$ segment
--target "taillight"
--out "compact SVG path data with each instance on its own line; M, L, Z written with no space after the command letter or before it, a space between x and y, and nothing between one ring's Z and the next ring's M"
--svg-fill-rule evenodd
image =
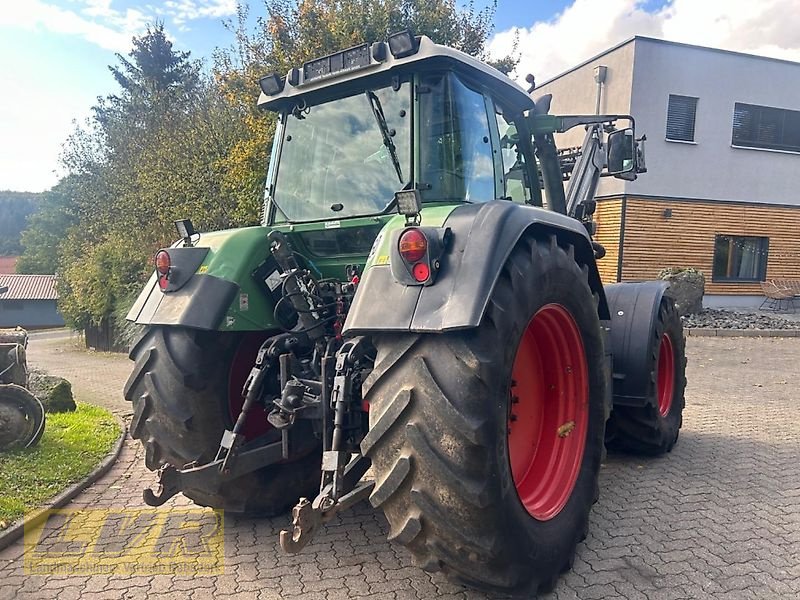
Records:
M405 260L411 263L418 261L424 257L428 248L428 241L425 235L418 229L411 228L407 230L400 236L399 241L398 248L401 255Z
M414 225L392 232L392 254L389 263L394 280L404 285L413 286L429 286L434 284L452 235L449 228L424 227Z
M430 276L430 268L427 263L423 262L415 264L412 270L412 273L416 281L422 283L428 280Z
M171 264L171 258L169 254L166 250L160 250L155 257L155 265L158 277L159 287L164 291L168 285L168 281Z

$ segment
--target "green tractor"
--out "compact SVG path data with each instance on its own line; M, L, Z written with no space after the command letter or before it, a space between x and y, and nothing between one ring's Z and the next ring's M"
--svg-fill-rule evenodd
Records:
M602 285L596 263L606 251L593 238L596 186L602 175L633 179L644 170L644 148L629 115L549 116L549 96L538 99L499 72L462 53L402 31L384 42L368 43L262 78L259 105L278 114L261 226L197 235L189 220L175 222L181 239L156 255L154 274L127 317L146 328L130 354L136 365L124 391L134 410L130 433L144 444L146 467L159 471L159 487L143 491L147 504L158 506L179 492L201 505L244 514L278 515L294 505L292 526L279 537L284 550L295 553L335 514L366 498L387 515L390 539L407 547L420 567L477 588L527 595L549 587L571 565L576 546L586 535L590 509L599 496L598 475L606 446L652 455L670 452L678 437L684 403L685 359L682 325L662 281ZM584 146L571 152L557 150L553 134L584 125Z

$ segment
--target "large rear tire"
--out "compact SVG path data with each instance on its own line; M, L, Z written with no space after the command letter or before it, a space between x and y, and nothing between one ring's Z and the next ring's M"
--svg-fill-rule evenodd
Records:
M685 370L686 365L685 342L681 319L671 297L665 296L661 299L659 310L651 336L650 350L648 355L650 375L647 394L641 407L625 406L614 406L608 425L608 448L636 454L654 456L670 452L677 441L682 423L682 414L685 403L684 395L686 383Z
M148 469L155 470L165 464L181 467L194 462L201 464L214 459L224 430L231 427L241 402L240 391L254 361L261 340L257 335L233 334L176 327L149 327L131 350L129 357L137 363L125 387L125 398L133 403L134 414L130 427L131 436L142 441L145 451L145 463ZM203 489L183 489L182 493L198 504L240 513L273 516L284 512L302 496L315 496L320 480L321 455L318 448L293 462L272 465L242 476L215 492ZM255 406L245 429L246 439L268 431L263 410Z
M560 574L571 566L577 543L586 536L589 512L598 495L598 478L607 413L603 342L595 301L587 281L588 270L576 264L571 247L560 247L554 237L545 240L523 239L512 252L499 278L480 326L473 330L440 334L378 336L375 367L363 386L370 408L370 430L360 446L371 461L377 483L369 501L384 511L391 527L389 538L408 546L417 564L430 571L441 570L457 582L483 589L528 596L553 585Z

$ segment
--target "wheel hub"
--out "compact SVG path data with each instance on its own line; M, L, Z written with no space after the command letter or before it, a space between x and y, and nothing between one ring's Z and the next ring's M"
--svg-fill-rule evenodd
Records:
M661 338L658 356L657 375L657 383L658 405L659 411L662 416L667 416L671 408L674 394L675 366L673 343L669 335L665 331Z
M236 421L244 403L243 388L249 374L255 362L258 351L264 341L268 338L270 334L259 332L254 332L245 335L239 345L232 360L228 380L228 406L231 423ZM253 407L247 415L242 433L246 440L252 440L268 432L272 427L267 420L267 413L258 405Z
M508 445L512 474L520 500L530 515L541 521L552 519L563 509L571 495L579 474L584 453L588 428L588 372L583 343L577 324L567 309L560 304L547 304L537 311L526 327L519 344L513 366L508 429Z

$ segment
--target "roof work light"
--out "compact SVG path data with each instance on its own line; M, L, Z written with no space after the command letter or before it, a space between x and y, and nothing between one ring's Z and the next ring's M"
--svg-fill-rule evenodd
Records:
M388 37L389 48L394 58L401 58L415 54L419 49L419 45L418 41L411 31L407 29L393 34Z

